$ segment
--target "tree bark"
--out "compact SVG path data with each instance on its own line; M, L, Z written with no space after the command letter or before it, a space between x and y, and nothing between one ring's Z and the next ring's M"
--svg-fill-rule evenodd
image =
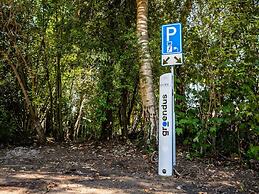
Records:
M32 119L34 127L35 127L38 136L38 140L40 144L45 143L46 139L43 127L41 126L39 118L38 118L36 113L34 109L33 108L31 101L29 98L27 91L25 88L25 86L17 70L17 69L13 63L8 59L8 62L11 67L13 70L17 80L23 93L25 101L27 108L28 109Z
M148 0L136 0L137 6L137 32L139 48L140 68L140 88L144 115L146 132L147 132L147 140L151 140L155 137L157 137L157 129L158 125L157 112L157 108L156 101L154 93L153 76L152 71L152 60L149 49L148 40L148 24L147 20L148 16Z
M84 95L81 95L80 100L80 106L77 118L74 126L74 131L73 138L75 141L78 137L80 127L81 117L82 119L83 110L85 99Z
M61 60L61 56L60 51L58 51L57 56L56 76L56 110L55 108L56 114L56 120L55 125L56 123L55 132L55 136L56 140L61 141L63 140L64 136L63 137L62 120L62 89L61 72L61 64L60 66Z
M120 116L120 123L122 127L122 134L123 138L127 138L128 134L128 126L127 111L128 95L128 91L124 88L123 87L121 94L121 99Z

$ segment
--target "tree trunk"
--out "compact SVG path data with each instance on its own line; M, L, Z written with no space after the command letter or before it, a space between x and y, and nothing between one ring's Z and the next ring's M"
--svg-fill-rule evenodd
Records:
M82 116L83 110L85 99L84 95L81 95L80 100L80 106L77 118L74 126L74 131L73 138L75 141L78 137L80 126L80 124Z
M148 38L148 27L147 23L148 13L148 0L136 0L137 4L137 32L139 48L140 68L140 87L144 116L147 139L149 141L156 137L157 137L157 129L158 125L157 112L156 98L155 100L153 81L152 68L152 59L149 51Z
M108 139L112 138L113 126L113 110L110 108L106 108L103 110L105 115L105 119L106 120L102 121L101 128L102 128L101 137L102 140L110 140ZM107 104L112 104L112 101L110 93L109 96L107 96L106 100ZM107 91L109 91L108 89Z
M13 63L8 59L8 62L11 67L12 68L20 86L23 93L26 105L33 122L33 125L36 130L38 138L39 143L43 144L46 140L44 130L40 123L40 121L34 109L33 108L31 101L29 98L27 91L25 88L25 86L17 70L17 69Z
M128 134L128 127L127 110L128 95L128 91L124 88L123 87L121 94L121 99L120 116L120 121L121 121L120 123L122 127L122 134L123 138L127 138Z
M56 75L57 73L56 82L56 120L55 125L56 123L55 132L55 136L56 140L61 141L63 140L63 136L62 121L62 111L61 113L62 105L62 90L61 73L61 69L60 65L61 59L61 55L59 51L58 50L57 58Z

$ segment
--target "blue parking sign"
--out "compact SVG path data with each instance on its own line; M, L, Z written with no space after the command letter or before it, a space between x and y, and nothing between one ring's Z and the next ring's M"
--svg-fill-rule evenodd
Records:
M182 40L181 23L172 23L174 24L162 25L162 54L165 55L173 54L182 53Z

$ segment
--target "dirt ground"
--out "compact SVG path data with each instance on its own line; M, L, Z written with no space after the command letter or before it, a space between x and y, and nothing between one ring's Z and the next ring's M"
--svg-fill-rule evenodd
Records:
M187 160L186 153L178 149L177 160L177 170L181 176L163 177L157 175L157 164L152 162L149 157L135 147L130 143L125 143L125 145L118 143L101 144L97 145L93 143L86 143L74 145L52 145L40 147L24 147L0 148L0 193L8 194L9 193L19 194L28 193L57 193L66 194L70 193L101 194L136 194L149 193L154 194L187 193L205 194L212 193L259 193L259 174L257 170L245 168L237 164L203 159L204 160Z

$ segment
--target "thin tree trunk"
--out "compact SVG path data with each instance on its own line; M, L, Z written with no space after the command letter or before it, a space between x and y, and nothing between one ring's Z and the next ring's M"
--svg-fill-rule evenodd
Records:
M152 70L152 59L149 51L148 38L148 26L147 22L148 14L148 0L136 0L137 4L137 31L139 48L140 68L140 87L142 102L145 121L145 128L147 128L147 140L151 140L155 137L157 137L157 129L158 125L157 112L156 98L155 100L154 90Z
M63 140L64 136L62 126L62 87L61 72L61 68L62 48L62 43L61 41L63 37L62 36L64 20L64 18L62 14L62 8L63 8L59 1L57 1L56 4L56 23L58 24L59 16L61 19L61 23L60 21L61 26L57 25L56 26L56 41L57 39L56 46L57 51L56 56L56 97L55 118L56 118L55 125L55 136L56 140L61 141Z
M180 81L176 86L176 93L181 96L181 98L177 98L175 104L177 104L180 109L176 110L182 112L186 112L187 108L187 103L185 95L185 85L186 85L184 81ZM187 18L188 18L192 10L193 0L186 0L184 3L181 11L180 20L183 26L182 32L184 36L186 34L187 26L188 26L188 22ZM176 66L175 71L175 77L182 78L184 78L186 74L185 69L180 67ZM182 138L181 136L180 138Z
M139 80L138 77L135 81L133 95L132 93L132 98L130 102L129 108L127 114L127 121L128 125L130 124L130 120L133 109L135 103L136 97L136 95L138 91L138 86Z
M45 33L46 33L45 31L43 36L42 43L42 54L44 55L43 59L44 65L43 65L45 70L47 83L48 83L47 85L49 93L50 101L50 106L47 111L46 118L46 135L49 136L53 129L53 122L54 124L53 117L54 119L53 112L53 101L52 86L50 78L50 73L48 65L49 62L46 49L45 37Z
M17 80L20 86L23 93L26 105L32 118L33 124L36 130L38 137L39 144L40 143L44 143L46 139L45 136L43 127L41 126L39 118L38 118L36 113L29 98L29 97L22 80L14 64L8 59L8 62L11 67L13 70Z
M76 122L75 121L74 130L73 138L75 141L78 137L80 127L80 123L82 116L85 99L83 94L80 99L80 106Z
M128 134L128 127L127 110L128 94L127 90L124 88L123 87L121 94L121 102L120 113L120 117L122 129L122 136L125 138L127 138Z
M55 133L56 138L58 141L62 141L63 140L62 123L62 115L61 111L62 107L62 90L61 73L61 69L60 64L61 56L59 52L58 51L56 73L57 73L56 82L56 130L56 135Z

